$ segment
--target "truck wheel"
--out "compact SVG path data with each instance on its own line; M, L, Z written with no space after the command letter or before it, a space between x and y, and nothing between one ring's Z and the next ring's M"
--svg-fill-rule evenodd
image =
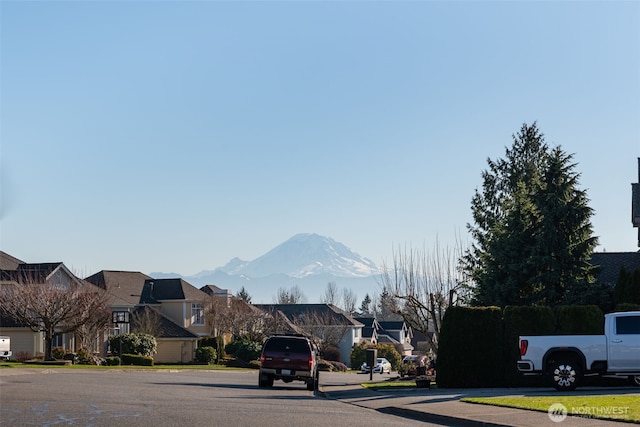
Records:
M635 375L637 376L629 376L628 379L630 384L636 386L640 386L640 375Z
M576 361L572 359L560 359L552 364L550 374L552 383L554 388L559 391L572 391L577 387L582 377L582 369Z
M267 375L259 375L259 381L258 386L262 388L267 387L272 387L273 385L273 378Z
M316 381L314 377L310 377L312 378L308 378L306 382L306 386L307 390L311 391L315 391Z

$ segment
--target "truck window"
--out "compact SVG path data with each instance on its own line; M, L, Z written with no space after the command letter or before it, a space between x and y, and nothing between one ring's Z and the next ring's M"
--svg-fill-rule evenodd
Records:
M616 334L640 334L640 316L626 316L622 317L616 317Z

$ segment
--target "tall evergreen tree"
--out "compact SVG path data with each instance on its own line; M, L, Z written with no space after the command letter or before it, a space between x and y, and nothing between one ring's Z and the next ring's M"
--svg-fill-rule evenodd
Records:
M360 310L359 310L361 315L363 316L367 316L371 315L371 309L370 305L371 303L371 299L368 293L367 293L361 303Z
M565 153L558 147L550 150L535 123L530 126L524 124L517 135L513 135L513 146L505 150L505 158L496 161L488 160L489 169L482 173L483 183L482 192L476 190L472 202L473 224L467 225L474 241L461 260L461 267L474 284L474 303L478 305L513 305L579 303L589 292L594 280L594 271L588 260L598 240L592 236L590 218L592 214L585 191L578 189L579 174L575 173L571 155Z

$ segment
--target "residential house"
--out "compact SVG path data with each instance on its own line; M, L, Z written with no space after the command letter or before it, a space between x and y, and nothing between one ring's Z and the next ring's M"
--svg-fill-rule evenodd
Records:
M379 321L373 317L356 317L355 319L364 325L362 337L373 344L390 344L394 346L402 356L412 354L414 347L411 342L413 335L413 331L411 327L402 320L398 321Z
M89 282L107 291L109 295L109 304L112 310L113 325L110 334L128 333L135 331L145 331L155 336L158 346L153 360L157 363L185 363L193 360L199 336L205 334L206 329L190 321L192 303L203 305L206 295L196 291L198 290L180 279L167 279L155 280L149 276L139 272L103 270L85 279ZM156 283L156 288L161 287L160 297L168 300L159 300L143 296L145 287L151 283ZM191 330L184 325L191 325Z
M0 252L0 286L20 286L26 283L45 286L68 287L75 286L84 287L93 285L75 276L62 262L29 264L3 252ZM29 326L21 323L7 315L3 315L0 319L0 335L11 337L11 349L15 357L32 357L45 352L44 332L32 330ZM76 334L72 332L64 332L65 324L61 324L56 327L52 343L53 348L59 346L77 351ZM95 335L94 339L90 339L82 345L97 349L101 348L104 337Z
M276 315L280 314L287 318L291 323L308 335L312 335L324 343L334 345L339 348L341 355L341 362L348 366L350 365L350 354L353 346L360 343L363 339L363 324L355 319L351 314L331 304L256 304L258 308L269 314Z
M403 320L398 321L380 321L379 324L382 329L378 335L379 342L387 342L394 344L401 355L411 355L414 349L414 348L411 344L413 333L412 328Z
M111 334L122 334L131 332L130 327L130 314L139 304L143 286L146 280L151 280L151 277L140 272L103 270L84 279L108 292L108 303L114 313Z
M208 295L182 279L177 278L173 279L146 279L143 285L139 303L140 305L152 307L166 319L171 321L183 330L182 336L158 336L158 352L154 359L159 363L170 363L192 361L194 357L198 338L209 334L210 329L206 322L205 307ZM177 333L178 329L172 328L173 334Z
M374 345L378 343L378 332L381 328L378 322L375 317L355 317L355 319L363 324L362 339L367 341L369 343Z

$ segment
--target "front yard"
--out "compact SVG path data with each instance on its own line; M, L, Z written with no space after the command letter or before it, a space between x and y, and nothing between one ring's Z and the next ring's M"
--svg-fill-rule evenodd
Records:
M636 395L609 395L587 396L552 396L530 397L498 397L476 398L464 398L460 400L464 402L482 404L548 412L551 406L562 409L558 404L563 405L569 416L578 416L589 418L640 423L640 398Z

